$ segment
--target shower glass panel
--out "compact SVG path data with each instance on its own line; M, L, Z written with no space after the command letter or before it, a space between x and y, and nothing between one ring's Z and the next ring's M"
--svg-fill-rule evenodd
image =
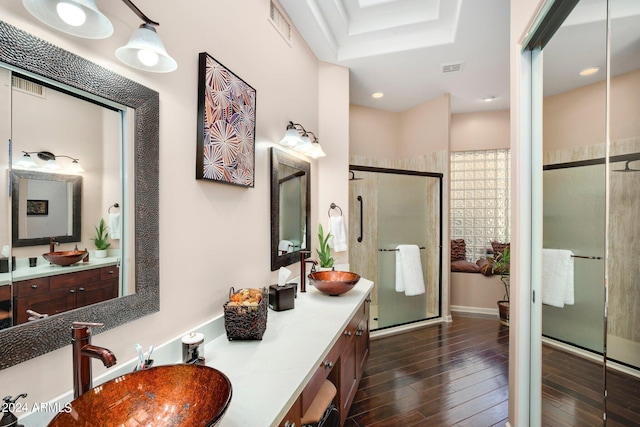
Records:
M364 167L360 170L352 167L358 177L350 184L350 263L353 271L375 279L375 286L372 292L371 329L381 329L433 318L440 317L441 281L441 210L442 178L441 174L425 173ZM426 292L415 296L406 296L404 292L396 292L396 249L399 244L416 245L420 248L420 259Z
M542 335L599 353L604 351L604 296L605 208L605 184L604 179L605 167L604 163L544 170L543 177L544 210L543 215L543 248L572 250L574 256L574 304L560 308L548 305L542 306Z

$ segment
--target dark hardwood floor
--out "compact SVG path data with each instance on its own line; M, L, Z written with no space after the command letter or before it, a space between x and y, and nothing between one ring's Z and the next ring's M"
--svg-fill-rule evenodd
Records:
M451 322L372 341L370 357L345 426L352 427L468 426L475 427L504 426L508 415L508 340L509 328L501 325L497 319L457 317ZM602 382L602 370L598 364L545 346L543 353L543 426L602 426L602 399L599 386ZM611 371L607 376L609 395L607 406L608 419L607 426L640 426L640 379Z

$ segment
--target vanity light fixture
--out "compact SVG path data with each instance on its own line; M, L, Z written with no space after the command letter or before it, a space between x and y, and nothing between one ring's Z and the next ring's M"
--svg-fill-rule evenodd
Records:
M287 126L285 134L279 143L282 145L291 148L296 151L313 158L317 158L326 156L319 142L317 137L313 132L305 130L305 128L301 125L290 121Z
M113 26L107 17L98 10L94 0L23 0L24 7L34 16L49 26L69 34L80 37L96 39L109 37L113 32ZM117 49L115 53L117 58L125 64L144 71L162 73L174 71L177 67L177 63L167 52L162 41L155 28L159 23L150 19L130 0L122 0L138 17L144 21L134 32L126 45Z
M109 20L97 7L94 0L23 0L23 5L31 14L44 23L60 31L79 37L94 39L100 39L110 37L113 33L113 26Z
M64 155L55 155L49 151L29 152L23 151L23 156L16 162L15 167L29 169L34 168L38 168L39 166L29 154L36 154L38 158L46 162L42 169L53 171L61 170L62 168L56 160L58 158L67 158L72 160L72 163L67 167L66 171L73 173L81 173L85 171L79 163L79 159Z

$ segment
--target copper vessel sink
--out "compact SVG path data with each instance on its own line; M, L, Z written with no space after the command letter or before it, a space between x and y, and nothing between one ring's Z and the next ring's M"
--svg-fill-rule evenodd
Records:
M319 271L310 273L308 276L310 283L320 291L331 296L336 296L347 292L352 289L355 284L360 280L360 275L351 272L337 271Z
M43 258L51 263L62 266L68 266L76 263L84 259L88 254L86 250L81 251L75 250L77 251L70 251L52 252L43 254Z
M152 426L156 427L179 426L215 426L222 418L231 400L232 388L230 381L223 373L213 368L201 365L163 365L127 374L93 388L73 401L49 423L49 427L102 426Z

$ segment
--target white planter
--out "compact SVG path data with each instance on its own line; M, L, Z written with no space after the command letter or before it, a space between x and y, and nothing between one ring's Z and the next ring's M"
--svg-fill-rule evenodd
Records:
M95 258L106 258L108 250L104 249L106 250L96 250L95 253Z

